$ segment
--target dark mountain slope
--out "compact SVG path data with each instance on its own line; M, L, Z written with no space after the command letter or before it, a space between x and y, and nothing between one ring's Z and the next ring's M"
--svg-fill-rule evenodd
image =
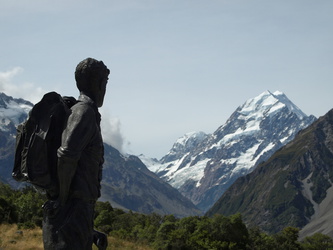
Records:
M279 231L286 226L293 226L302 228L312 220L317 219L319 213L318 208L323 201L328 202L326 198L326 192L332 184L333 178L333 108L325 116L321 117L315 122L307 128L298 133L294 140L276 152L269 159L258 166L252 173L238 179L224 194L206 214L210 216L216 213L227 215L233 214L238 212L242 213L245 222L251 225L258 225L264 230L274 233Z
M147 169L147 168L138 157L134 156L123 157L118 150L108 145L105 145L105 159L102 186L102 195L101 199L110 201L113 206L144 213L173 214L176 216L180 217L192 215L197 215L201 213L190 201L182 196L178 191Z

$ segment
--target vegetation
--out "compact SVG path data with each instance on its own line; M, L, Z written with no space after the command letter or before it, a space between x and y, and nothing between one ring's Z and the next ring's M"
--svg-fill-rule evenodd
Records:
M310 237L305 238L302 242L298 241L299 229L292 227L285 228L277 234L270 235L257 228L247 228L243 222L240 214L235 214L230 216L216 215L212 217L200 216L194 216L182 218L177 218L172 215L162 216L154 213L147 215L131 212L126 212L122 210L113 208L109 202L96 202L95 228L108 234L110 243L109 249L207 249L305 249L333 249L333 241L330 237L318 233ZM20 191L12 190L8 185L0 184L0 249L42 249L42 236L41 232L42 212L41 206L46 199L44 195L37 192L32 187L27 187ZM29 246L23 245L19 242L29 242Z
M38 192L32 187L28 186L21 190L13 190L7 185L0 183L0 224L5 223L17 223L20 228L33 228L37 226L41 227L42 223L43 215L42 210L42 206L46 199L45 195Z
M10 224L0 224L0 249L9 250L44 250L42 239L42 229L38 227L32 229L20 229L19 231L16 224L8 225ZM109 244L108 249L117 250L152 250L152 248L148 246L138 244L134 242L127 241L109 236L108 239ZM93 250L97 250L97 246L93 246Z
M42 233L42 229L38 227L31 229L18 229L16 224L0 224L0 249L21 250L41 250L45 248L43 248Z

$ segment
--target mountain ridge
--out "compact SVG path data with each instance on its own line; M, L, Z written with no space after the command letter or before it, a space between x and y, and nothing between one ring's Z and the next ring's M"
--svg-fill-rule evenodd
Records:
M161 159L161 162L154 162L154 167L149 166L149 161L142 156L140 157L147 165L155 173L180 191L184 196L188 198L203 211L207 211L217 200L223 193L237 178L250 172L262 161L266 160L273 153L282 146L293 139L296 133L301 129L306 127L316 119L314 116L307 116L280 91L271 92L265 91L256 97L248 100L233 112L225 124L219 126L215 132L211 134L202 134L201 139L196 141L189 147L183 146L184 148L181 154L176 154L179 142L190 140L186 134L184 138L178 139L168 154Z
M238 179L221 197L215 204L205 215L211 216L216 213L221 213L225 215L241 212L245 223L252 225L256 225L269 232L274 233L287 226L291 226L303 228L300 234L302 238L316 232L325 233L332 237L333 235L333 229L330 223L325 223L325 218L332 216L328 208L328 204L333 204L333 192L332 188L333 172L333 109L308 127L300 131L293 140L274 153L267 161L262 163L251 173Z
M125 156L121 154L118 150L109 145L105 144L105 161L103 169L102 190L102 194L100 200L105 201L110 201L113 207L123 208L122 209L135 211L148 214L150 213L167 214L173 214L177 217L182 217L192 215L200 215L201 211L194 206L191 201L184 197L175 189L170 185L163 181L146 167L139 158L133 155Z

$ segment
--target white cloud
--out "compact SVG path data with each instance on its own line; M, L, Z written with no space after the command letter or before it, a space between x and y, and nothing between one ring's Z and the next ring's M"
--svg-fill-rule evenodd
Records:
M0 92L3 92L7 95L11 96L15 98L22 98L31 101L32 103L36 103L41 100L42 96L47 92L40 87L36 87L36 85L32 83L27 82L18 84L15 81L15 77L24 72L23 68L19 67L15 67L7 71L0 71ZM121 128L121 123L119 119L113 117L105 110L101 109L102 116L101 129L102 127L103 141L111 145L123 153L124 147L130 145L127 141L125 146L125 138L122 133Z
M110 116L105 110L101 109L100 111L102 116L101 127L104 142L114 147L122 153L124 153L125 139L124 135L122 134L121 127L121 123L119 119L120 118L115 118Z
M0 92L4 92L6 94L15 98L22 98L26 100L28 100L34 103L38 102L42 97L45 92L42 88L38 87L36 87L34 83L27 82L20 84L15 83L14 79L17 75L21 74L24 70L20 67L14 67L13 69L6 71L4 71L0 72Z

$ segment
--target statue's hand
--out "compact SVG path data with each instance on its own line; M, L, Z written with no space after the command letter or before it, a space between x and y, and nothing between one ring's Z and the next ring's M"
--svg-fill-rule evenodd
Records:
M106 250L108 245L108 242L107 235L101 232L94 230L93 231L93 241L95 245L96 245L99 250Z
M43 206L43 208L45 212L48 216L50 218L55 217L59 211L60 209L60 202L57 200L48 200Z

